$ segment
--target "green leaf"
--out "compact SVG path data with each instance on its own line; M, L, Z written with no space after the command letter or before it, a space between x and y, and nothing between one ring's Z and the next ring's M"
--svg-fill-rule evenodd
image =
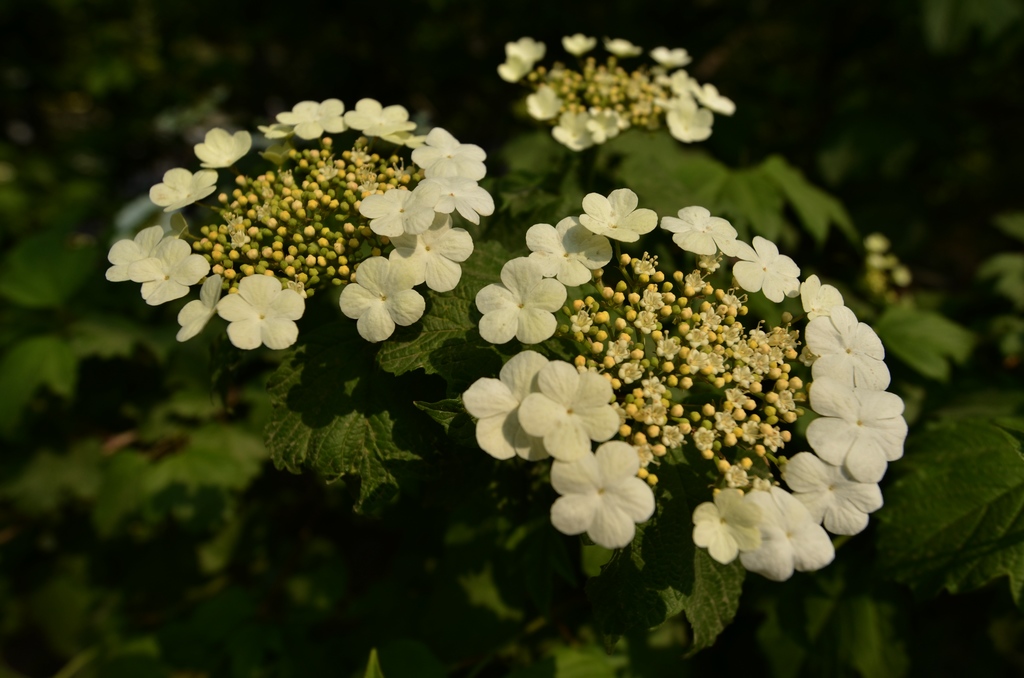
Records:
M477 446L475 434L475 425L466 411L460 399L449 399L431 403L417 401L413 403L417 408L424 412L443 427L448 436L458 443L472 448Z
M978 278L983 279L991 279L995 280L994 286L996 291L1012 301L1015 308L1019 310L1024 309L1024 254L1008 252L1004 252L987 259L978 269Z
M12 432L17 423L22 410L40 386L46 386L54 393L69 399L74 394L77 378L77 359L68 344L57 336L46 335L29 338L13 346L0 361L0 418L0 434Z
M695 492L703 483L685 462L674 460L659 467L659 482L656 489L657 511L650 521L637 527L637 534L631 545L617 552L599 575L587 583L587 592L593 606L595 619L609 646L622 634L654 627L680 612L684 612L693 630L691 653L710 646L736 614L745 571L738 561L723 566L712 559L705 550L696 548L692 540L692 510L703 498ZM688 500L683 484L689 484L696 499Z
M44 449L33 455L19 476L12 482L0 488L0 495L9 498L18 509L28 515L39 515L55 512L67 499L92 500L96 495L101 483L100 461L101 451L97 440L86 439L64 454L54 454Z
M397 495L399 487L395 474L399 467L420 460L419 455L413 452L414 441L408 436L416 435L421 416L402 395L403 389L397 379L376 369L370 345L357 334L354 323L344 322L325 326L303 335L298 346L291 350L267 383L274 414L265 431L266 443L276 466L297 473L310 469L330 481L347 476L356 476L360 480L356 511L378 509ZM395 425L404 420L405 439L396 439Z
M366 670L364 673L364 678L385 678L380 666L376 648L372 648L370 653Z
M944 588L953 593L967 592L1002 576L1009 577L1011 591L1018 606L1024 606L1024 468L1020 444L1010 433L980 420L957 420L910 437L907 446L907 457L900 465L900 477L886 491L886 505L879 513L879 552L883 566L895 578L910 585L921 594L932 595Z
M144 484L149 494L154 494L174 484L179 484L191 490L207 487L238 491L245 489L258 474L267 455L266 450L259 438L236 427L221 425L209 425L195 430L190 436L188 445L180 451L163 457L153 464Z
M54 308L64 305L85 281L95 273L96 247L90 246L73 245L57 233L45 232L23 239L7 256L0 271L0 294L17 304L31 308ZM41 276L39 271L43 264L50 273Z
M428 374L438 374L445 378L453 389L460 390L481 375L496 374L502 365L494 346L480 338L477 328L478 313L475 308L475 298L478 291L488 284L498 282L502 266L509 258L508 253L495 242L477 243L474 253L463 265L462 279L454 290L443 293L427 292L428 308L422 319L411 327L399 329L390 339L383 343L377 356L378 365L388 372L398 375L421 368Z
M853 242L858 241L858 234L848 214L839 201L807 181L801 172L792 166L781 156L773 155L764 161L759 168L764 175L776 183L792 206L808 233L820 244L827 239L829 227L834 223Z
M778 188L761 170L734 170L723 185L715 203L716 212L732 220L741 237L747 237L748 232L776 241L783 228L783 197Z
M1024 212L998 214L993 220L996 227L1007 235L1023 242L1024 242Z
M889 307L875 324L874 329L882 340L888 352L894 354L923 376L941 381L947 381L951 372L950 360L963 365L973 349L975 339L973 333L936 312L900 307Z

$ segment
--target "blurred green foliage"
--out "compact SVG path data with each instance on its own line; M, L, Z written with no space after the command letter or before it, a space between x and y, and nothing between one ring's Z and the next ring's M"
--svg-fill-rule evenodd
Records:
M68 0L0 4L0 677L388 676L663 676L749 671L776 675L1011 675L1024 670L1019 505L1023 323L1020 158L1024 156L1024 3L1019 0L921 0L910 4L701 0L685 5L429 1L383 6L330 2L261 10L239 1ZM349 347L359 367L387 385L359 403L311 401L280 411L289 380L313 380L325 392L366 387L331 374L348 353L320 350L315 335L285 359L270 352L241 355L211 329L189 344L174 342L179 303L151 308L133 287L102 279L109 242L162 218L147 206L147 190L169 167L192 166L191 147L214 124L254 128L301 99L369 97L402 105L485 147L498 211L474 235L520 249L525 229L574 212L585 193L629 185L662 214L702 203L748 232L779 238L794 259L841 288L858 315L876 323L893 359L894 388L909 403L907 459L888 474L879 526L842 545L835 566L781 585L747 577L737 617L710 648L718 614L712 600L678 613L701 590L653 589L632 577L639 555L622 551L590 583L658 614L639 620L617 615L583 590L609 554L553 532L524 465L498 464L472 447L472 432L451 401L471 365L498 364L494 347L443 342L444 333L468 329L443 325L397 335L385 353ZM533 128L517 105L523 92L495 77L504 43L527 34L554 46L564 33L620 36L649 47L684 46L696 57L692 71L738 102L735 118L718 118L712 138L696 150L637 132L586 154L570 154ZM877 230L914 274L894 303L880 303L863 286L860 236ZM329 416L336 440L364 440L376 427L395 427L396 445L328 447L352 458L321 458L332 482L275 469L307 469L314 444L302 426ZM663 522L686 537L688 507L657 518L643 542L657 549ZM388 399L405 391L430 395L413 406ZM359 481L337 463L370 464Z

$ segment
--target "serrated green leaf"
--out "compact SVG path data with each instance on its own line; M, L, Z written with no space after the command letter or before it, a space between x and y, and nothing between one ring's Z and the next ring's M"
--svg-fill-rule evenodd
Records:
M371 346L357 334L354 323L344 322L325 326L303 335L267 383L274 414L265 431L266 443L276 466L298 474L309 469L330 481L350 476L359 478L359 494L356 504L356 511L367 511L382 507L397 495L399 487L395 473L398 467L421 459L413 450L414 441L408 437L417 427L421 416L401 394L402 390L395 377L376 369ZM396 440L395 424L406 419L403 441Z
M77 359L68 344L58 337L49 335L33 337L22 341L11 348L0 361L0 413L0 433L10 433L14 428L23 409L40 386L46 386L55 394L68 398L73 395L77 380Z
M738 561L723 566L712 559L705 550L696 548L692 539L692 509L705 498L687 499L684 486L701 484L686 476L696 476L684 462L663 463L658 472L656 516L638 528L633 543L619 552L586 587L598 626L609 645L624 633L652 628L683 611L693 630L691 653L710 646L736 614L745 571Z
M1012 301L1016 309L1024 309L1024 254L1018 253L1002 253L989 258L978 267L978 275L980 279L991 279L995 281L994 286L996 291Z
M1024 606L1024 463L1019 442L1009 433L981 420L958 420L910 437L907 446L907 457L900 465L900 478L886 489L886 505L879 513L879 551L882 565L895 579L907 583L923 595L933 595L944 588L955 594L978 588L999 577L1007 576L1017 606Z
M478 291L488 284L498 282L501 268L509 258L508 253L495 242L477 243L474 253L463 265L462 279L454 290L444 293L427 292L428 308L422 319L412 326L400 329L382 345L377 355L377 362L385 371L398 375L421 368L428 374L438 374L445 378L451 388L461 390L479 375L496 374L501 366L501 360L494 347L479 336L476 321L475 298Z
M829 227L834 223L853 242L858 241L858 234L848 214L839 201L807 181L801 172L792 166L781 156L771 156L758 167L763 175L775 182L782 191L798 216L805 229L820 244L827 239Z
M463 406L462 401L458 399L449 399L431 403L417 401L413 403L418 409L424 412L443 427L445 431L452 440L466 446L471 447L477 446L475 435L475 425Z
M57 233L45 232L24 239L9 253L0 269L0 294L16 304L30 308L54 308L63 305L95 271L96 248L92 246L74 246ZM48 275L39 275L39 267L42 260L52 273Z
M948 380L951 370L950 361L962 364L967 360L973 348L975 340L973 333L936 312L900 307L889 307L873 327L888 351L898 357L923 376L942 381Z

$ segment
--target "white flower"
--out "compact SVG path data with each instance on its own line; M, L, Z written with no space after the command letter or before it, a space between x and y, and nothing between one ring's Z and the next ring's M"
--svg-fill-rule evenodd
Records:
M221 297L222 285L222 279L220 275L214 275L207 278L200 290L200 299L191 301L180 310L176 321L182 326L176 336L177 341L184 342L196 336L216 313L216 307Z
M132 281L142 283L141 292L148 305L158 305L187 295L189 286L196 283L210 271L210 264L200 255L191 253L192 249L187 243L174 237L166 237L153 248L150 257L133 262L128 266L128 276Z
M737 232L727 220L711 216L708 209L698 206L692 206L678 210L678 217L664 216L660 227L673 233L673 241L684 250L703 255L714 255L720 250L727 254L735 249Z
M542 265L544 277L555 277L566 286L578 286L590 281L592 277L592 271L606 265L612 258L612 248L607 238L593 233L581 225L578 219L570 216L559 222L556 227L546 224L535 224L526 232L526 245L532 252L528 257Z
M456 210L466 219L475 224L479 224L479 215L488 216L494 212L494 203L490 194L473 180L467 178L455 176L448 176L425 179L419 186L430 185L435 186L440 190L438 202L434 206L434 210L441 213L448 214Z
M622 364L618 372L618 376L626 385L642 379L644 373L642 368L637 363L631 362L627 362Z
M369 98L364 98L357 102L354 109L345 113L343 117L344 123L350 128L358 130L371 137L381 137L388 141L400 144L400 139L396 135L416 129L416 123L408 121L409 115L407 109L399 105L384 107L376 100Z
M520 406L519 419L522 426L530 435L543 437L545 448L553 458L564 461L574 461L590 453L591 440L602 442L612 437L619 430L619 418L610 404L613 394L610 382L598 374L590 372L579 373L572 364L560 361L552 361L537 374L538 392L527 395Z
M374 194L362 199L359 206L359 213L371 219L370 229L377 234L393 238L406 234L417 234L429 229L435 218L434 205L440 197L439 187L421 184L412 191L396 188L389 190L383 194Z
M698 87L695 81L692 90L693 94L699 103L710 110L723 115L730 116L734 114L736 108L734 102L728 98L720 94L715 86L711 84L706 84Z
M392 264L384 257L372 257L359 264L356 275L357 282L345 286L339 299L340 308L344 315L357 321L357 330L364 339L371 342L378 342L388 338L394 332L396 325L407 326L417 321L425 311L425 299L413 289L415 276L409 268Z
M230 323L227 330L229 338L233 345L240 349L252 350L263 344L272 349L284 349L295 343L298 335L298 328L294 321L302 317L304 310L304 301L298 293L290 289L283 289L280 280L273 276L255 275L243 278L238 284L237 293L230 294L221 299L216 308L219 315Z
M558 97L553 88L545 84L540 86L535 93L530 94L526 98L527 111L534 119L541 120L548 120L553 118L558 115L562 104L562 99Z
M820 522L824 519L824 526L830 533L841 535L854 535L864 530L868 523L868 514L882 507L883 501L881 492L877 484L856 482L840 467L826 464L812 454L803 451L791 458L782 469L787 484L794 490L794 496L806 506L814 520Z
M677 97L670 100L661 102L666 114L666 121L671 135L678 140L688 143L702 141L710 137L714 120L713 115L708 109L698 107L690 96Z
M487 378L478 379L462 396L466 411L478 419L476 427L476 439L481 448L496 459L507 459L517 455L528 460L534 461L548 457L541 438L531 436L524 431L518 420L518 412L521 401L534 390L537 374L549 361L536 352L526 350L511 358L501 369L499 379Z
M332 98L319 103L314 101L303 101L295 105L291 112L282 112L277 115L277 119L280 123L293 126L295 135L307 140L319 138L325 131L331 133L339 133L345 131L347 127L343 116L345 109L342 101Z
M156 225L142 230L132 239L123 239L113 244L108 254L108 260L112 265L106 272L106 280L115 282L128 281L130 277L128 272L131 264L150 257L155 247L160 243L164 236L164 232L162 226Z
M562 533L572 535L586 533L597 544L608 549L623 548L631 542L635 533L635 524L646 521L653 515L655 507L653 492L647 484L636 476L639 466L639 458L632 446L619 440L602 444L594 454L587 453L575 462L556 461L552 463L551 480L554 489L562 496L556 500L551 509L552 525Z
M657 214L651 209L636 209L638 199L635 193L629 189L624 188L612 191L607 198L594 192L584 197L582 204L585 214L579 217L581 224L593 232L619 241L630 242L637 242L641 234L646 234L657 226Z
M552 336L557 326L553 313L560 309L566 298L566 288L556 280L544 278L539 264L526 258L517 258L505 263L501 272L501 284L491 284L481 289L476 296L476 306L483 315L480 321L480 334L486 341L497 344L505 343L515 337L524 343L538 343Z
M808 323L805 332L806 348L818 357L813 364L813 375L816 380L823 377L834 377L847 385L876 390L884 390L890 383L889 370L883 361L885 355L883 345L873 330L866 323L859 323L853 311L844 306L832 307L830 315L816 318Z
M506 62L498 66L499 77L508 82L517 82L531 70L536 62L544 58L546 48L545 44L528 37L524 37L517 41L505 44Z
M878 482L884 475L888 463L903 456L903 444L907 434L907 425L902 416L904 405L900 397L892 393L862 388L852 388L835 378L823 377L813 379L810 395L811 407L821 416L810 423L806 433L809 444L823 460L835 466L844 466L852 477L861 482Z
M468 232L460 228L453 229L450 215L437 214L431 227L418 235L402 235L391 239L395 248L388 257L393 266L407 267L417 284L425 282L430 289L440 292L450 291L456 287L461 277L461 268L459 264L467 259L472 253L474 248L472 238Z
M598 40L594 37L588 37L581 33L577 33L571 36L566 36L562 38L562 47L568 52L576 56L580 56L594 49Z
M601 144L611 138L615 138L623 127L624 122L628 127L628 121L617 112L613 110L609 109L598 111L591 109L590 113L590 117L585 124L596 144Z
M783 581L792 576L794 569L800 571L813 571L824 567L834 559L835 554L833 546L826 532L812 517L807 508L789 493L778 487L772 487L767 491L753 491L746 495L745 501L761 508L762 520L759 526L762 542L760 548L740 554L741 562L746 569L760 574L773 581Z
M590 116L587 112L573 113L566 111L561 114L558 124L552 130L552 136L560 143L574 151L580 151L593 146L595 142L591 133L587 126Z
M786 296L796 296L799 292L799 280L800 270L789 256L780 255L776 245L772 242L757 235L753 239L753 248L738 240L732 254L742 260L736 263L733 268L733 274L741 287L748 292L762 291L769 300L778 303Z
M216 188L217 172L211 169L200 171L194 174L184 168L176 168L167 171L163 177L163 182L152 186L149 193L151 201L156 205L164 207L164 212L170 212L181 208L200 200L214 192Z
M692 100L693 93L699 86L696 80L690 77L688 73L684 70L678 70L673 73L669 79L669 86L673 93L679 97Z
M635 45L629 41L621 38L612 39L604 38L604 48L610 53L619 57L631 57L640 55L644 50L640 47Z
M741 551L755 550L761 546L761 536L758 526L761 519L761 510L756 504L745 502L743 492L735 489L727 489L718 492L714 497L714 503L704 502L696 507L692 519L694 526L692 538L697 547L706 548L713 559L722 564L731 563Z
M294 126L279 123L275 123L267 126L258 126L259 131L262 132L267 139L276 139L287 138L294 134Z
M811 320L820 316L829 316L832 308L839 306L843 306L844 302L842 295L836 288L830 285L822 285L817 275L811 275L801 284L800 289L801 302L804 310L807 314L807 319Z
M649 52L651 57L662 66L668 69L678 68L689 64L692 60L686 49L680 48L670 49L663 46L659 46Z
M427 135L423 146L415 149L412 153L412 161L423 168L427 178L442 177L461 177L475 181L482 179L486 174L486 167L483 161L487 158L485 151L477 145L461 143L443 128L433 128Z
M214 128L206 133L204 143L196 144L194 150L197 157L202 161L201 166L205 168L225 168L230 166L247 154L251 147L251 134L246 131L237 131L233 135L220 128Z

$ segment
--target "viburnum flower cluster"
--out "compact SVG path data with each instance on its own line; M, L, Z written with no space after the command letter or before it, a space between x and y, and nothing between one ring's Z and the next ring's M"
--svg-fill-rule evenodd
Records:
M331 287L341 287L341 313L356 320L358 331L367 341L378 342L390 337L396 326L413 324L424 314L425 300L414 288L422 284L438 292L456 288L461 276L461 264L474 251L468 231L455 225L454 217L476 223L494 210L493 199L478 183L486 175L485 152L477 145L461 143L441 127L419 136L404 106L384 106L372 99L362 99L349 111L339 99L304 101L277 116L277 122L259 129L274 144L260 154L272 167L253 176L236 172L231 190L219 193L210 207L219 222L202 225L195 237L187 231L166 236L159 225L145 229L132 240L117 241L109 252L108 280L139 282L146 302L154 306L185 296L192 285L203 283L199 300L188 303L179 314L180 342L195 336L215 314L229 321L228 337L237 348L286 348L296 341L307 298ZM168 211L180 210L217 192L218 169L232 167L250 153L253 138L246 132L212 129L194 150L204 169L195 173L183 168L171 169L150 192L151 201ZM332 135L348 132L353 139L341 147Z
M687 143L703 141L711 135L715 113L729 116L735 112L735 104L710 84L700 84L683 68L692 60L685 48L657 47L649 52L653 65L642 65L630 72L620 65L620 61L640 56L645 50L624 39L604 39L603 48L609 55L603 63L587 54L597 46L597 38L577 34L562 39L564 50L577 58L578 66L573 68L557 60L552 66L537 65L546 55L546 45L528 37L506 44L506 61L498 67L499 76L509 82L523 82L533 90L526 98L527 111L533 118L551 124L554 138L572 150L579 151L604 142L631 127L653 130L665 126L675 139Z
M708 502L695 501L693 540L721 564L739 558L745 567L776 581L829 564L835 553L827 533L853 535L865 528L869 514L883 505L878 483L890 461L900 458L906 431L901 398L885 391L889 381L882 345L870 327L858 321L837 290L812 275L801 281L799 267L767 239L740 240L730 223L695 205L660 219L661 229L698 260L694 270L665 273L656 257L621 254L621 243L633 243L656 229L660 218L651 210L640 208L634 192L621 188L608 195L590 194L583 200L583 212L556 224L534 224L525 237L531 254L505 263L500 282L483 288L476 297L482 338L493 343L519 342L531 345L508 361L497 378L481 378L462 395L466 410L478 420L476 432L481 449L499 459L552 460L550 478L558 497L551 510L552 525L566 534L585 534L606 548L624 548L656 510L660 468L707 463ZM747 297L758 292L775 303L799 296L804 314L781 313L782 322L771 325L751 318ZM806 442L814 452L801 451L794 424L812 409L818 415L806 428ZM571 363L558 358L568 350L577 354Z

